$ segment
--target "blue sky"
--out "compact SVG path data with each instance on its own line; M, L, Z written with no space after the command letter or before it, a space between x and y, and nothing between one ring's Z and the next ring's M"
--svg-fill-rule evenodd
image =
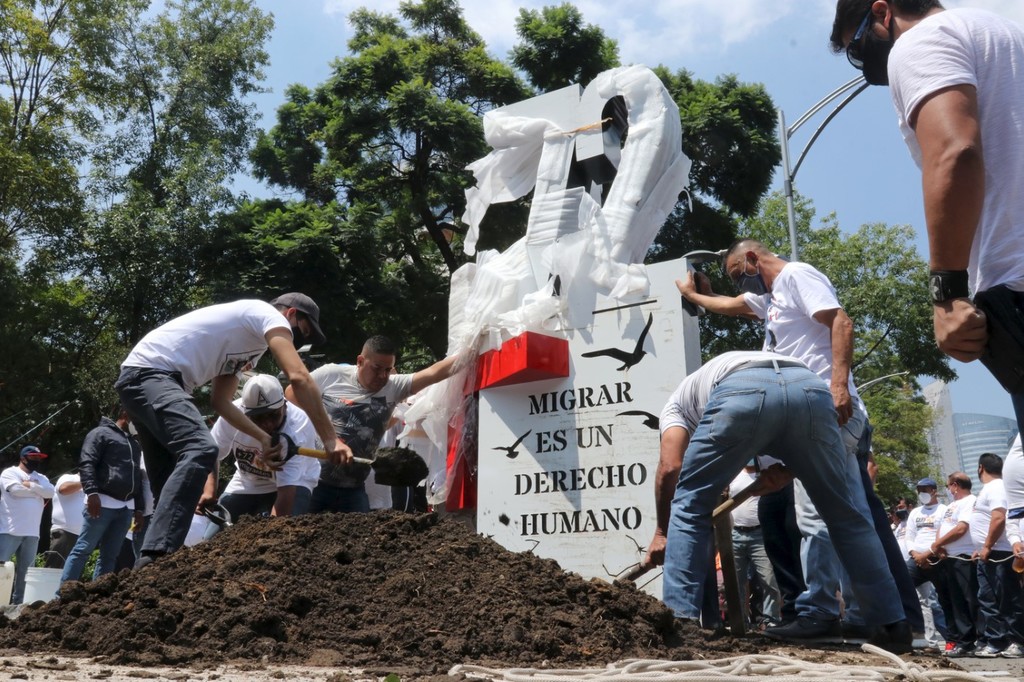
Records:
M619 43L621 62L684 68L699 78L712 81L719 74L735 73L742 81L763 83L790 125L824 96L856 75L843 56L832 56L828 43L835 2L831 0L664 0L627 7L622 3L588 0L575 2L588 23L596 24ZM919 174L900 136L888 91L874 86L861 94L834 119L811 149L794 182L798 191L813 201L820 217L835 210L841 227L851 231L868 222L912 225L919 236L917 243L920 254L927 254ZM328 78L332 59L345 55L349 29L346 16L360 6L394 13L399 0L257 0L257 4L275 16L275 28L269 47L271 63L267 73L270 92L256 97L265 128L273 124L275 108L282 103L284 89L293 82L313 86ZM519 7L538 9L559 1L463 0L466 17L496 56L506 58L515 40L514 23ZM950 387L955 411L1013 416L1008 396L978 363L966 364L952 362L961 378ZM1024 23L1024 3L1019 0L945 0L946 7L979 6ZM823 117L819 115L796 134L791 143L794 161ZM238 188L259 196L270 196L270 190L245 182ZM782 186L777 173L774 189ZM835 282L841 297L843 284Z

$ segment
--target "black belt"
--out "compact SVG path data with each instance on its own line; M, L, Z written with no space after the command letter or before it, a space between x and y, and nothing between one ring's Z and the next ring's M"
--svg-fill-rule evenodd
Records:
M751 532L760 528L760 525L753 526L734 526L733 530L740 532L747 533Z

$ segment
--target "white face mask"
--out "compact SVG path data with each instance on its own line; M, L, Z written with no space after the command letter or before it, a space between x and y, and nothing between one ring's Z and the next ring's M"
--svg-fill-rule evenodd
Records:
M918 497L920 504L925 505L930 505L932 497L932 493L928 492L919 492Z

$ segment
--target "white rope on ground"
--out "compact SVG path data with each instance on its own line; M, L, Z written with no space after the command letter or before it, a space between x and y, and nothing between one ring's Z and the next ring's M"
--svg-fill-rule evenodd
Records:
M448 673L505 682L697 682L851 682L864 680L882 682L897 680L909 682L944 682L958 680L969 682L992 682L991 677L947 669L926 669L872 645L863 644L862 651L886 658L892 665L886 666L843 665L829 663L816 663L783 656L758 654L738 656L715 660L681 661L630 659L611 664L603 669L533 669L529 668L497 669L473 665L456 665Z

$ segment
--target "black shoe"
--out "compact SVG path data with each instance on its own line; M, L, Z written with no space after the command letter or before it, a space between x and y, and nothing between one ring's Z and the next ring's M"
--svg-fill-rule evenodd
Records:
M800 617L785 625L768 628L764 631L764 635L770 638L785 641L821 643L843 643L843 634L839 620L820 620L808 617Z
M134 566L134 570L138 570L149 565L161 557L165 556L165 552L143 552L141 556L137 560Z
M873 633L873 629L864 624L857 624L844 621L842 623L842 630L844 641L848 643L852 643L861 644L867 642Z
M876 628L867 643L878 647L895 654L904 654L912 652L913 635L909 623L905 619Z

